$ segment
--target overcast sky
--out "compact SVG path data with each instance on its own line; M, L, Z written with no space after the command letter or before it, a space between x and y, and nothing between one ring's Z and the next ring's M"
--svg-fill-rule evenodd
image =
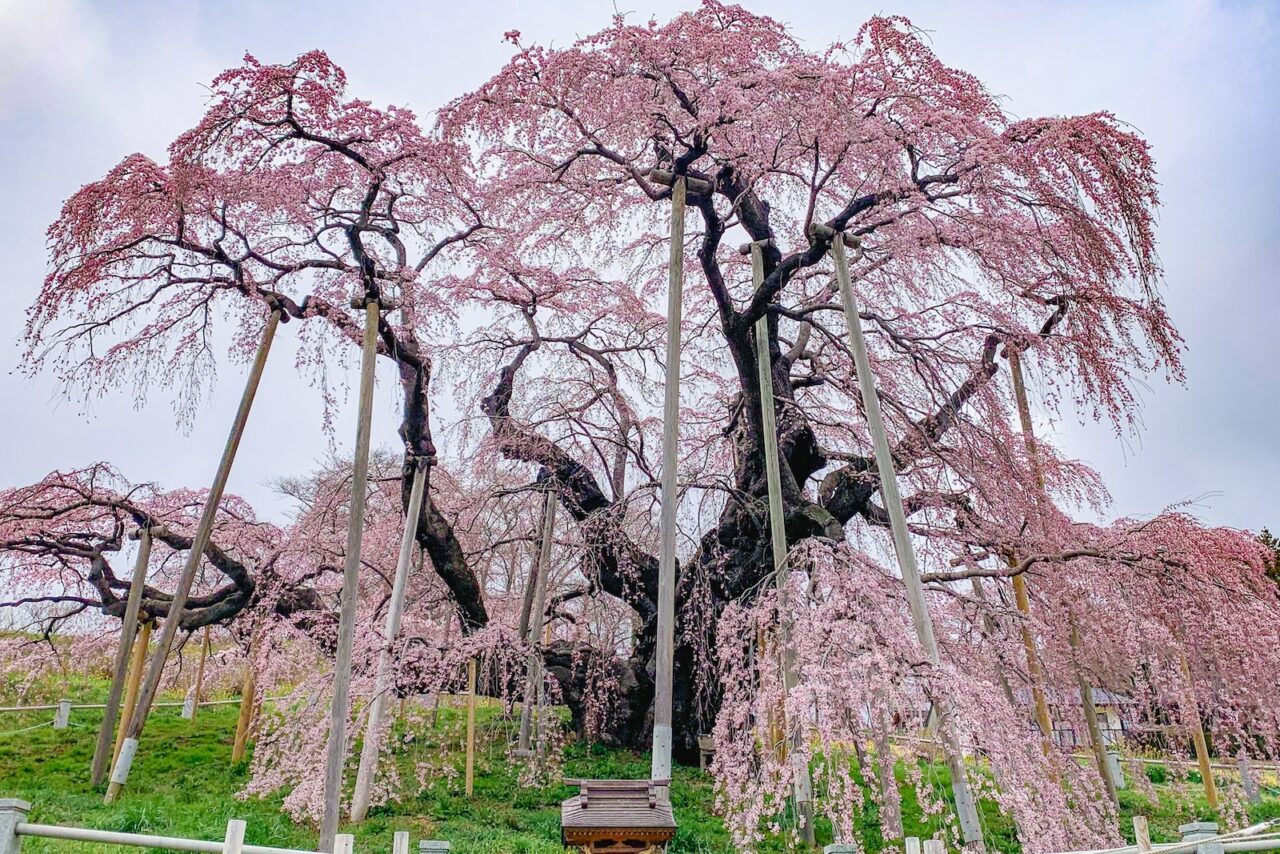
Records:
M853 0L752 0L749 7L784 21L813 49L852 34L873 13L903 14L930 33L941 60L975 73L1020 117L1111 110L1152 141L1162 184L1160 242L1170 309L1190 348L1186 388L1153 377L1144 397L1144 429L1137 437L1118 438L1106 426L1080 425L1074 418L1042 428L1069 452L1099 468L1114 493L1116 513L1147 515L1175 502L1194 500L1196 512L1209 522L1247 528L1280 527L1277 368L1280 356L1275 270L1280 263L1280 175L1274 164L1280 129L1280 2L860 2ZM0 254L5 302L0 319L0 487L32 482L51 470L110 460L129 478L176 486L207 486L241 388L242 370L223 365L215 392L189 433L178 429L164 397L138 410L128 388L91 406L62 397L48 376L32 381L17 373L24 314L46 270L44 232L65 198L135 150L162 161L168 142L198 119L204 107L204 85L248 51L265 61L284 62L311 48L325 49L346 71L355 97L412 107L421 114L490 77L512 53L501 33L518 28L525 42L563 44L608 25L616 5L609 2L275 2L73 2L69 0L0 0ZM271 363L229 486L275 517L285 510L266 482L276 476L302 473L329 451L317 393L297 379L285 334ZM376 441L395 446L395 396L384 382L375 412ZM669 17L691 3L617 0L616 8L638 20ZM354 416L345 408L338 415L338 451L347 451Z

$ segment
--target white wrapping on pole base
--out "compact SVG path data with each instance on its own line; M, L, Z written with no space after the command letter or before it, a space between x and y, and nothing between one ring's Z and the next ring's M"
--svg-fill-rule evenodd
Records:
M126 785L132 763L139 743L137 738L126 738L122 745L118 759L108 782L122 786Z
M651 771L651 779L658 780L671 778L671 768L672 727L664 725L655 725L653 731L653 749Z

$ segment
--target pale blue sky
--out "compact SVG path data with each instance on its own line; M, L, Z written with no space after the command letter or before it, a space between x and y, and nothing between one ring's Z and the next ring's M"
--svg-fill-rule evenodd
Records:
M1196 510L1206 521L1243 527L1280 526L1280 456L1275 443L1280 408L1277 268L1280 264L1280 177L1272 164L1280 131L1280 2L886 2L759 0L749 6L791 24L795 33L816 49L854 32L874 12L904 14L929 31L942 60L975 73L1019 116L1112 110L1152 140L1165 201L1159 233L1170 308L1189 345L1187 389L1150 381L1141 435L1120 441L1105 427L1080 425L1073 419L1044 427L1066 450L1100 468L1116 499L1117 513L1150 514L1173 502L1199 499ZM0 0L0 251L6 307L0 313L0 397L0 487L32 481L48 471L107 458L133 479L199 487L211 474L241 386L239 366L224 366L215 394L188 435L177 429L163 398L136 412L128 390L95 404L86 418L81 403L60 398L50 379L31 382L15 373L24 313L45 271L44 231L67 196L135 150L160 159L169 141L198 118L204 105L202 86L248 51L267 61L286 61L304 50L322 48L347 70L353 92L376 103L404 104L424 112L485 80L511 55L501 33L518 28L526 41L562 44L606 25L616 6L606 2L545 3L127 2L93 4L66 0ZM296 379L286 344L271 364L230 486L269 512L281 512L266 479L303 472L327 450L317 393ZM690 3L618 0L617 8L641 18L667 17ZM375 416L378 441L394 446L394 397L384 385ZM344 450L351 417L344 409L338 416L340 450Z

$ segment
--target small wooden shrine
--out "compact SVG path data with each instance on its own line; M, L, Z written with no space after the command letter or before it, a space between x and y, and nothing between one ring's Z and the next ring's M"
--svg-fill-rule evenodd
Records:
M669 785L670 780L565 780L566 784L580 788L578 794L562 802L562 840L565 845L577 848L585 854L623 854L656 854L665 850L667 842L674 836L676 825L670 801L660 795L659 787Z

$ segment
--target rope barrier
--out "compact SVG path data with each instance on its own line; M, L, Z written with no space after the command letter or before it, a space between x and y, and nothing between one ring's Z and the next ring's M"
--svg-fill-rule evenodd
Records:
M46 726L52 726L53 721L46 721L41 723L20 729L4 732L0 732L0 737L6 737L34 730Z

